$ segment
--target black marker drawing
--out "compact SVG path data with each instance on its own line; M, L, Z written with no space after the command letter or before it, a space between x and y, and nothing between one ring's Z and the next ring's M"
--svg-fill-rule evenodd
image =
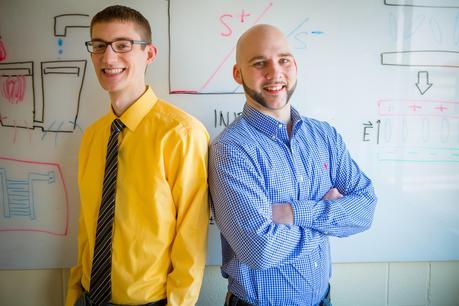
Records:
M41 62L42 107L41 112L37 111L35 99L33 62L0 63L0 81L1 85L0 106L0 122L1 126L7 127L33 129L38 128L45 132L73 132L77 127L77 120L79 111L81 94L85 76L87 60L68 60L66 61L53 61ZM64 99L62 93L66 94Z
M81 94L86 70L87 60L73 60L69 61L50 61L41 63L42 94L43 104L42 125L46 131L59 132L71 132L75 129L79 111ZM62 96L62 92L67 93L64 100Z
M230 115L230 112L219 111L215 109L214 110L214 127L225 127L238 118L242 113L243 112L232 112Z
M421 95L424 95L433 85L433 84L429 82L429 72L427 71L419 71L418 74L418 80L416 84L416 86L418 89Z
M67 30L70 28L89 28L90 18L89 20L89 15L85 14L63 14L54 17L54 36L59 37L63 37L67 36Z
M385 0L384 3L389 6L401 6L414 7L437 8L459 8L459 5L457 0Z
M389 16L389 30L393 40L398 45L403 46L404 50L398 50L380 53L380 63L384 66L415 67L459 68L459 52L455 47L459 24L459 14L454 15L453 8L459 8L459 2L455 0L385 0L384 4L388 6L399 6L398 10L391 10ZM420 95L424 95L435 85L429 81L429 70L417 71L417 81L415 85ZM423 9L424 8L441 8L441 10ZM438 13L442 12L440 16L434 13ZM405 49L407 45L410 49Z
M437 67L459 68L459 51L439 50L417 50L413 51L405 51L383 52L381 54L381 64L391 66Z

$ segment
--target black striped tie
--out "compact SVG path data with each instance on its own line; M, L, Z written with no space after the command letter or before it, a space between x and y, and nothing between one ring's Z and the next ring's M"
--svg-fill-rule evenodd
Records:
M96 237L93 261L91 273L90 290L89 296L94 305L103 305L110 301L111 297L111 268L112 246L112 228L115 210L115 199L118 164L118 136L125 126L119 119L115 119L111 126L111 132L107 147L104 179L102 197L97 226Z

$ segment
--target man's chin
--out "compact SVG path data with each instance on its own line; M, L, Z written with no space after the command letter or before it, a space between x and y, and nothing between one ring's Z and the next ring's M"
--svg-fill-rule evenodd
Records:
M260 108L273 111L278 111L283 109L289 105L289 103L284 100L282 101L284 102L269 102L265 100L264 101L256 100L255 101L252 97L252 104L253 104L257 107L255 108Z
M268 97L264 97L263 102L264 103L259 103L262 101L257 101L258 103L268 109L273 110L281 110L287 106L288 105L288 101L286 96L285 95L282 97L274 97L270 96Z

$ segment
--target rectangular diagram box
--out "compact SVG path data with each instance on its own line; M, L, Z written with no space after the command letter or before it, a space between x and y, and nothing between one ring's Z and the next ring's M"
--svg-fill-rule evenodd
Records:
M441 8L459 8L459 4L457 0L386 0L384 1L386 5L397 6L407 6L420 7Z
M0 122L2 126L13 127L17 127L33 129L34 125L35 98L34 95L34 77L33 62L31 61L24 62L0 63L0 92Z
M0 232L39 232L59 236L65 236L68 232L68 198L67 191L59 164L42 162L20 160L4 157L0 157Z
M86 60L74 60L70 61L57 61L41 62L41 68L43 103L43 129L47 131L62 132L72 132L75 128L79 111L80 99L86 68Z
M381 161L399 161L459 163L459 101L413 100L382 100L378 102L378 112L381 117L379 128L380 137L379 141L378 158Z
M446 67L459 68L459 51L434 51L409 51L389 52L385 52L381 53L381 65L400 66L412 66L435 67Z

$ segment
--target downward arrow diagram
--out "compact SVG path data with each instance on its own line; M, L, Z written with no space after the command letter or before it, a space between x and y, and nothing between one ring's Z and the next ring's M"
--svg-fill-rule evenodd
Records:
M431 88L433 84L431 83L429 83L429 75L428 71L419 71L418 74L418 82L416 83L416 87L417 87L421 95L423 95Z

